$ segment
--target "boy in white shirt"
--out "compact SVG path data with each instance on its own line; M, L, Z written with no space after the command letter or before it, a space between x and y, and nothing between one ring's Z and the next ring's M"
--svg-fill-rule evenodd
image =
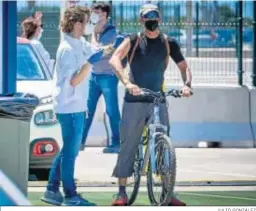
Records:
M90 69L86 69L85 74L81 81L79 83L75 83L72 79L84 66L87 62L88 58L92 55L93 51L92 47L85 40L82 36L84 33L85 27L89 20L90 16L90 10L80 7L73 7L75 8L70 8L65 11L63 20L61 24L61 29L64 34L64 39L60 44L57 52L55 69L54 74L55 91L54 94L54 109L61 128L63 140L63 146L60 152L56 157L52 165L46 192L42 198L44 202L55 205L82 206L93 206L94 204L81 197L76 191L76 186L74 178L74 171L76 158L79 152L83 133L84 118L84 114L86 110L86 104L84 100L87 95L86 94L88 88L86 76ZM65 197L65 199L59 191L60 181L62 181Z

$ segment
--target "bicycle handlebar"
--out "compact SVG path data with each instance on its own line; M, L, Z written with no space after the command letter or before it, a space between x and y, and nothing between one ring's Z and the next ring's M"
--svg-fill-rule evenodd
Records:
M144 88L141 89L142 91L141 95L144 96L149 96L151 97L160 99L164 97L171 96L177 98L183 97L182 96L182 90L172 89L167 92L164 93L160 92L155 92L151 90ZM191 94L193 94L192 91Z

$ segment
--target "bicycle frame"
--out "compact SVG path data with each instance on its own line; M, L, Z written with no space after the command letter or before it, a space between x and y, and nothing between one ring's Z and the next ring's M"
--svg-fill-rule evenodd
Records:
M148 141L145 153L143 158L143 146L144 145L140 144L139 149L140 160L142 168L141 171L141 176L146 176L146 173L147 167L149 163L149 157L151 157L150 163L151 167L153 173L156 173L155 154L155 141L157 136L161 134L167 134L167 130L168 130L167 126L162 125L160 121L160 102L154 102L154 108L153 119L153 123L149 124L149 128ZM160 130L162 132L157 132Z

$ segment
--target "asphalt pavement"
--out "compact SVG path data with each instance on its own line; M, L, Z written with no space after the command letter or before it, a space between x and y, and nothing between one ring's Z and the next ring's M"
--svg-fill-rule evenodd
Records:
M176 185L182 187L205 186L213 186L211 187L223 186L256 187L256 149L229 149L217 148L213 149L209 148L204 149L194 148L176 148L177 162L177 168ZM83 187L115 187L117 180L113 177L111 175L117 159L117 154L106 154L102 153L103 148L93 148L91 147L80 153L76 163L75 172L75 178L76 176L78 186ZM46 185L46 181L29 181L29 187L42 187ZM144 176L141 183L143 187L145 184L146 178Z
M211 148L197 149L199 148L176 148L177 160L177 182L251 182L256 182L256 149L233 149ZM116 163L117 158L117 154L106 154L102 153L103 148L87 148L86 150L80 153L76 163L75 176L81 182L98 184L97 183L113 184L117 181L115 178L111 177L113 169Z

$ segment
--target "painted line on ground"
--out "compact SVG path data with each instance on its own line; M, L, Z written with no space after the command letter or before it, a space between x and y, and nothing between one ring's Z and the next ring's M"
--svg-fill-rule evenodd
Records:
M176 187L180 188L193 187L202 187L200 188L214 187L231 188L234 186L247 188L248 187L256 188L256 181L254 180L228 180L224 181L224 180L219 181L215 180L216 181L208 180L199 180L195 181L176 181ZM100 187L107 188L116 187L117 183L114 181L105 182L93 181L84 181L78 180L77 182L76 180L77 187L82 188L94 187L92 188ZM47 185L47 181L33 181L35 182L30 182L28 183L28 187L35 188L45 187ZM147 182L142 180L140 185L141 187L145 187Z
M200 171L201 170L187 170L181 169L178 171L183 172L197 173L212 174L226 176L242 177L256 178L256 176L241 174L232 174L228 173L216 172Z
M256 198L239 197L232 196L228 196L218 195L213 194L201 193L203 194L197 193L181 193L184 195L190 195L199 196L206 197L221 198L232 199L245 200L252 201L256 201Z
M251 186L243 187L238 186L226 187L201 187L203 186L195 187L177 187L176 185L175 190L175 192L187 192L185 191L192 192L203 192L222 191L256 191L256 187L249 187ZM77 187L78 191L87 192L116 192L117 190L117 186L115 187ZM44 187L29 187L28 190L28 192L43 192L47 189ZM148 188L144 187L140 187L140 192L146 192ZM130 188L127 189L130 190Z

